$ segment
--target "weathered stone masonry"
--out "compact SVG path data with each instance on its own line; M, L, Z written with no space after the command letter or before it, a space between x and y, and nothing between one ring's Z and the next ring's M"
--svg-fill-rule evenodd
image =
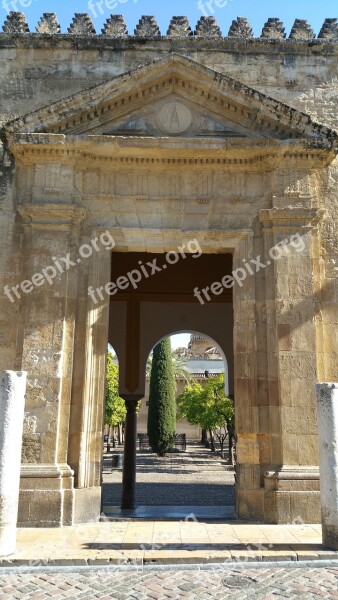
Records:
M0 191L0 370L28 371L19 517L20 525L60 526L98 518L100 510L100 473L105 356L108 337L109 300L94 306L87 294L88 286L98 287L110 280L111 261L119 261L119 252L165 252L196 236L206 254L232 252L234 269L258 254L267 263L271 246L298 232L303 238L304 250L290 252L233 290L234 336L234 390L237 409L237 509L240 517L284 523L298 517L310 522L320 521L315 382L338 380L338 227L338 28L336 19L326 20L317 39L308 23L297 19L288 39L279 19L267 20L260 38L254 38L250 25L243 17L233 22L226 39L214 19L201 19L194 32L185 17L175 17L163 37L154 18L142 17L133 37L128 35L123 17L111 15L98 36L89 15L76 15L67 34L61 33L56 16L45 13L33 34L21 12L8 16L0 40L1 139L3 152ZM108 229L116 242L113 252L97 252L66 273L12 302L3 292L53 264L53 257L69 256L76 262L80 246ZM131 393L124 381L120 393ZM142 396L142 380L134 392Z

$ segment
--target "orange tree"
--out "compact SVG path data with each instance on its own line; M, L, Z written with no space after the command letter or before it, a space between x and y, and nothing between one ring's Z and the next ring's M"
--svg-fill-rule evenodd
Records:
M229 460L232 460L232 447L234 432L234 409L232 400L225 395L224 388L224 375L214 378L209 378L204 386L199 383L194 383L185 387L182 393L178 396L176 400L178 411L177 417L180 419L185 418L189 422L209 431L212 451L214 449L214 437L217 438L220 444L222 457L223 456L225 439L229 437Z

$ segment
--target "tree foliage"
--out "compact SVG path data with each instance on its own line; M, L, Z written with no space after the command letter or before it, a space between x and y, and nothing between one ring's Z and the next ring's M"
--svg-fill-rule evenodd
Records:
M184 379L187 383L191 383L191 374L187 367L187 362L188 362L186 358L178 357L172 352L172 359L173 371L175 386L176 388L176 379ZM147 360L146 367L146 378L150 378L153 357L149 356Z
M107 359L106 382L106 394L105 417L105 423L115 427L125 421L126 413L125 402L119 395L118 373L119 373L118 365L114 363L112 354L108 351Z
M212 434L216 435L220 443L222 453L225 439L228 434L229 438L229 446L231 452L231 444L234 433L234 409L232 400L225 395L224 388L224 376L222 375L214 379L209 378L204 386L199 383L194 383L185 387L183 391L176 399L178 410L177 418L181 419L185 418L192 424L198 425L203 429L211 431L211 441L213 441Z
M159 343L154 349L153 354L150 381L148 413L148 431L149 441L153 451L162 457L171 448L176 430L176 416L175 385L172 360L170 339L168 338Z

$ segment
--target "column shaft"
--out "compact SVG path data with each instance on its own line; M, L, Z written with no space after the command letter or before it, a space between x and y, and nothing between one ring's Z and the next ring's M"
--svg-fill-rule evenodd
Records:
M122 490L122 496L121 509L134 509L136 506L136 457L137 431L137 406L138 398L135 400L126 400L126 405L127 411L125 432L124 453L123 485Z
M321 383L316 386L317 390L317 404L319 447L320 477L321 512L322 518L322 525L323 545L333 550L338 550L338 383Z
M16 529L19 493L22 437L26 383L26 372L20 372L6 371L0 374L0 556L7 556L15 552L16 546Z

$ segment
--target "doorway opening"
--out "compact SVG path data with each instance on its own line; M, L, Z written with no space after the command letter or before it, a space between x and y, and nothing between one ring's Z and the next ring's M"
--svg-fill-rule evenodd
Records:
M214 281L220 281L232 272L232 257L230 253L201 255L196 261L190 256L172 268L140 281L137 287L114 295L111 302L109 334L109 342L115 347L119 361L119 392L127 404L142 399L137 418L133 418L134 437L124 449L124 472L117 469L111 474L110 479L103 477L103 511L108 516L116 517L121 516L175 518L183 518L195 510L197 518L230 519L234 514L234 469L219 454L218 443L214 452L201 443L202 429L185 422L177 422L177 434L186 434L187 450L170 452L162 461L148 448L141 447L139 438L147 434L146 421L149 384L146 366L154 346L165 337L186 334L188 343L178 348L173 336L173 350L178 358L188 360L192 382L204 382L222 372L225 374L225 388L227 395L233 398L234 388L233 325L232 290L226 289L220 294L212 296L208 302L200 303L194 294L196 287L202 289ZM158 264L164 264L165 254L118 253L118 260L112 260L112 281L116 281L136 265L157 259ZM176 377L176 396L183 391L185 382L183 377ZM128 480L130 504L121 499L125 493L124 479ZM133 484L130 469L126 469L126 461L136 471ZM135 457L130 461L130 455L135 452Z

